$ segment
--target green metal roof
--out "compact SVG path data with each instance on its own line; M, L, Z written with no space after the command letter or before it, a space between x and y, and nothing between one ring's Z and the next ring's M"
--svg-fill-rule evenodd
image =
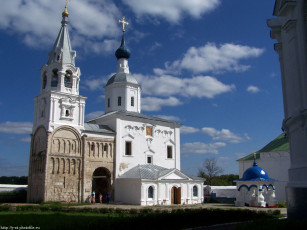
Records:
M259 159L260 157L260 152L267 152L284 151L289 151L290 147L289 146L289 141L288 136L284 135L286 134L281 134L276 138L261 149L260 150L256 152L256 159ZM254 153L252 153L250 154L237 160L238 161L242 161L253 160L254 158Z

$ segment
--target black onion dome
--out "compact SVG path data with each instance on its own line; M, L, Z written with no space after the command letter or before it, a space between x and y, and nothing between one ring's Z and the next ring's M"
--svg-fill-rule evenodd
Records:
M117 59L126 58L124 59L129 59L129 58L131 54L129 50L125 45L124 34L123 34L121 43L120 47L116 50L115 55Z

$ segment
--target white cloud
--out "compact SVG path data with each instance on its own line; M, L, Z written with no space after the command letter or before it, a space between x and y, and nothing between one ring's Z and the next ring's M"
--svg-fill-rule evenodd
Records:
M154 42L154 44L149 48L147 52L150 54L150 53L154 52L154 51L162 46L162 44L158 42Z
M23 137L25 138L21 138L20 141L23 142L30 143L31 141L31 137Z
M160 0L154 0L156 1L148 0L123 0L123 2L129 6L133 10L136 15L141 16L146 16L148 15L154 17L163 18L168 21L172 23L176 23L180 21L186 14L194 18L200 18L204 14L215 9L219 4L221 0Z
M106 84L108 80L113 74L110 75L106 77L105 76L97 77L93 77L87 78L83 81L83 85L85 85L85 88L91 91L99 90L103 90L103 88Z
M240 61L250 58L255 58L260 56L264 51L264 49L254 47L239 45L228 43L222 44L218 46L214 43L207 43L206 45L199 47L190 47L184 55L181 60L177 60L171 63L165 63L165 69L155 69L156 73L161 73L165 74L170 73L175 73L181 69L185 69L193 72L194 73L203 73L207 72L220 73L227 71L233 71L240 72L248 70L250 67L250 65L241 64Z
M195 142L191 143L187 143L183 144L181 148L181 152L183 155L200 154L218 154L219 152L219 150L218 149L226 146L226 143L220 142L216 142L211 144L207 144L200 142Z
M32 131L32 123L30 122L12 122L6 121L8 122L0 123L0 133L13 134L30 134Z
M244 138L239 135L232 133L230 130L226 129L218 130L214 128L210 127L204 127L203 129L202 127L202 132L212 137L214 141L215 140L218 140L227 141L231 143L239 143L249 139L249 138L246 133L244 137Z
M253 93L257 93L261 90L257 87L255 86L250 85L252 86L247 86L249 87L245 90L248 92Z
M234 84L228 85L224 84L213 77L207 76L200 76L189 78L183 78L175 77L167 75L163 76L147 76L140 74L136 74L134 75L142 86L142 91L144 94L151 95L167 96L178 95L186 97L213 98L218 95L223 93L232 92L235 88Z
M0 29L19 34L27 45L42 48L49 47L55 40L61 25L61 14L64 8L64 1L44 0L45 1L37 0L18 1L6 0L2 0L0 11ZM119 10L113 2L109 0L84 0L80 1L73 1L68 4L69 18L69 30L74 31L70 33L73 43L74 48L83 48L87 50L95 52L110 51L114 44L113 40L120 32L118 21L118 15L121 15ZM106 40L100 44L92 40L97 38ZM87 41L83 43L79 43L80 40Z
M90 113L85 115L85 119L87 120L91 120L98 117L99 116L103 115L104 113L104 111L94 111L96 112L92 112Z
M180 129L181 134L189 134L198 132L201 131L197 128L192 127L188 126L181 126Z
M159 111L164 106L175 106L183 104L183 102L176 98L179 96L183 97L212 98L223 93L232 92L235 88L235 84L228 85L224 84L213 77L207 76L198 76L190 78L182 78L170 76L169 75L163 76L154 76L139 74L133 74L136 78L142 87L142 93L151 97L142 98L142 109L146 111ZM108 77L101 77L93 78L85 80L83 84L84 88L88 89L93 91L98 89L102 89L105 84L112 74Z
M173 121L180 121L181 119L179 117L170 115L155 115L155 117L157 117L168 120Z
M142 110L147 111L159 111L164 106L177 106L182 104L182 102L176 98L174 97L165 98L149 97L144 97L146 98L142 98Z

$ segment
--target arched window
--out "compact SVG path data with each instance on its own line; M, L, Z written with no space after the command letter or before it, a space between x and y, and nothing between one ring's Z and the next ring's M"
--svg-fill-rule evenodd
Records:
M54 69L53 72L51 84L52 87L57 87L58 83L58 70L56 69Z
M153 198L154 192L154 190L152 186L151 185L148 189L148 198Z
M198 196L198 189L196 185L194 186L193 187L193 196L196 197Z
M72 88L72 76L71 78L72 74L70 71L66 71L65 77L64 80L65 87L70 88Z
M42 88L45 89L46 87L47 80L46 71L43 76L43 84Z

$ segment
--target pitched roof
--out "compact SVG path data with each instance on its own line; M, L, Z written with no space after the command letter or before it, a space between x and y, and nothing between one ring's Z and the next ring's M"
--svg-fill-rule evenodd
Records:
M112 129L105 125L96 124L84 123L84 132L88 132L105 133L113 134L115 133Z
M263 152L268 152L285 151L289 151L290 149L289 144L289 140L288 136L284 134L280 134L279 136L269 143L263 147L263 148L256 152L256 159L259 159L260 157L260 153ZM253 160L254 158L254 153L252 153L250 154L237 160L238 161L242 161Z
M155 180L164 175L165 175L173 170L174 169L168 169L155 165L148 164L146 165L138 165L128 171L119 177L122 178L126 178L145 179L150 179Z
M174 168L168 169L160 166L148 164L144 164L146 165L138 165L128 171L119 177L120 178L139 179L144 179L157 180L162 177L165 176L173 171L177 171L177 173L181 174L184 176L193 180L203 181L205 180L204 178L194 177L187 176L187 175Z
M144 119L148 120L159 121L169 123L173 123L178 125L182 125L180 123L168 120L162 118L156 117L151 116L136 112L122 111L113 111L115 112L111 112L98 117L88 122L90 122L95 120L99 120L97 119L107 117L111 115L122 115L128 117L132 117Z

